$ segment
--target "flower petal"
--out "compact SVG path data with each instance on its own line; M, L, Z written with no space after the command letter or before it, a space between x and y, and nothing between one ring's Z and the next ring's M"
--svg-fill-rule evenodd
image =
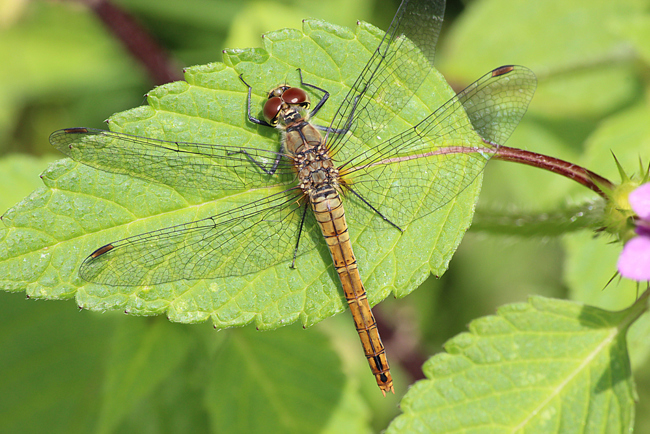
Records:
M627 278L638 281L650 281L650 237L643 236L639 236L628 241L625 245L618 261L617 267L621 275Z
M650 183L646 183L638 187L633 191L629 195L629 202L631 206L634 211L641 219L646 220L650 220Z

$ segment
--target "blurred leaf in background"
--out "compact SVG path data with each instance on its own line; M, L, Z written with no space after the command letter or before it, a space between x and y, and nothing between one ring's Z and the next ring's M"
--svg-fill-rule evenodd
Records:
M649 48L650 1L629 0L617 2L599 1L527 1L486 0L470 2L441 41L437 65L451 84L464 83L486 68L508 63L527 65L537 74L540 86L526 116L507 144L564 159L584 166L616 182L620 181L612 156L613 152L628 172L639 171L639 158L647 165L650 159ZM609 310L625 309L637 296L636 283L618 279L605 286L616 271L615 265L621 246L605 235L596 238L591 231L569 233L561 237L541 236L530 238L516 236L478 232L466 236L442 282L444 306L441 312L452 335L462 331L469 319L493 312L494 307L509 301L523 301L532 293L572 299ZM597 198L594 193L566 179L528 167L493 161L487 169L475 224L483 209L542 218ZM628 337L635 378L640 381L636 425L638 432L646 432L650 427L645 407L649 399L647 378L647 319L643 317L631 329ZM418 290L415 297L425 296Z
M438 66L448 80L464 82L486 66L510 63L527 65L536 72L540 85L526 116L507 145L546 154L580 164L614 181L619 180L611 151L629 171L638 170L638 158L647 159L650 130L646 121L648 112L647 82L642 81L649 67L640 54L647 50L648 40L642 38L642 26L628 27L648 16L648 2L633 0L618 2L547 1L543 2L489 0L472 2L442 40ZM604 291L603 287L615 272L613 259L621 247L608 244L611 240L604 236L594 240L589 233L577 233L560 239L536 238L528 263L534 266L520 273L549 285L554 281L559 295L567 289L573 298L607 309L619 309L629 305L635 299L636 287L632 282L621 282ZM493 161L488 170L480 206L512 207L527 212L550 212L595 198L593 193L565 179L527 167ZM508 263L507 250L521 248L521 238L498 237L496 254L474 254L489 262L473 271L498 269L500 263ZM473 252L484 250L474 243L491 243L490 237L481 239L474 237L464 240ZM471 252L462 250L455 259L460 261ZM509 285L523 299L530 291L519 291ZM547 270L546 278L538 280L542 270ZM601 254L600 260L583 256ZM555 255L547 250L555 245ZM525 286L525 279L519 279L520 285Z

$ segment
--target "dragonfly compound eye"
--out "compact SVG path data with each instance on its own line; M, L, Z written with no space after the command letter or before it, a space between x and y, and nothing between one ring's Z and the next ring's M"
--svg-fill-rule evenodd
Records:
M283 93L282 98L285 103L292 105L299 105L304 108L309 108L310 100L308 95L303 89L293 87L288 89Z
M279 96L275 96L268 99L264 106L263 113L266 120L269 124L274 125L278 124L278 116L280 112L282 104L282 100Z

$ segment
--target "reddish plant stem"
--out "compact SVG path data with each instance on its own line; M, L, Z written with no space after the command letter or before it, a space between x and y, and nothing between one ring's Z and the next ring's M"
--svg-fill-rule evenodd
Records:
M608 198L599 186L610 188L614 187L613 183L605 178L587 169L569 162L552 157L520 149L505 146L501 146L496 149L493 158L499 160L520 163L550 171L559 174L575 181L590 189L606 199Z
M159 85L184 79L179 68L175 65L168 54L131 15L122 9L106 0L86 0L85 3L90 7L109 29L121 42L134 58L144 66L154 84Z

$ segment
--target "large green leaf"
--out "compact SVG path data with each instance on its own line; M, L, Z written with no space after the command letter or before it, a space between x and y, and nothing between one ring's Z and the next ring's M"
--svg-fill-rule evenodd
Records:
M47 168L49 164L58 158L53 154L38 158L24 154L10 154L0 158L0 185L9 186L13 188L5 188L0 190L0 212L4 212L35 189L43 185L37 175Z
M340 419L345 420L357 427L364 427L364 414L350 415L342 404L354 397L359 398L345 383L345 377L339 369L339 360L335 353L328 348L325 337L318 333L308 333L298 327L289 327L266 335L249 329L237 330L230 334L214 363L210 367L204 403L209 412L213 432L243 433L258 432L327 432L327 425L341 423Z
M273 432L288 432L293 427L319 427L311 432L368 432L369 413L366 402L358 391L358 378L375 388L373 376L343 374L338 354L331 348L330 340L315 328L307 331L296 326L265 333L249 328L217 332L204 325L188 326L170 323L163 318L132 318L118 313L100 314L72 309L64 304L27 300L19 294L4 294L0 309L3 320L0 326L0 416L0 433L139 432L209 432L209 426L232 428L227 432L245 431L246 426L266 427ZM338 336L337 345L344 341L358 350L355 331L346 329L344 336ZM356 363L367 373L367 366L361 357ZM272 411L266 409L273 403Z
M631 28L631 23L641 25L643 15L647 14L647 2L632 0L611 1L603 0L577 0L573 1L549 0L542 2L531 0L486 0L471 3L448 36L442 40L440 68L448 75L469 80L485 66L497 66L505 62L526 65L535 71L540 77L539 91L530 112L572 119L601 116L637 97L639 90L634 69L634 52L628 48L633 38L621 30Z
M0 325L0 411L0 433L49 432L53 433L92 432L101 399L100 389L107 352L105 343L114 331L115 316L98 318L96 314L80 313L60 303L49 303L25 301L23 296L16 294L3 294L0 310L2 321Z
M174 373L178 376L179 365L188 357L193 339L189 331L161 319L157 319L149 323L140 321L121 321L112 339L105 369L102 389L103 397L95 428L98 433L112 433L133 409L152 395L158 387L167 387Z
M209 280L181 281L149 287L109 287L87 283L78 277L78 266L93 249L120 238L199 219L279 190L278 186L237 192L238 193L193 191L92 169L67 159L52 165L42 176L46 185L3 216L0 273L4 290L25 291L32 297L56 299L75 297L79 305L92 310L119 309L146 315L165 313L174 321L195 322L210 318L218 329L255 322L258 328L268 329L299 320L308 326L346 308L325 244L318 239L320 247L298 258L296 270L284 262L255 274ZM259 107L266 91L282 81L299 84L296 68L301 67L306 81L329 90L332 96L315 121L326 126L383 33L370 25L360 24L355 33L320 21L305 21L303 31L283 30L264 36L265 49L231 50L224 55L224 62L189 68L185 74L186 82L178 82L157 88L148 95L149 104L111 117L110 126L115 131L162 139L244 146L272 150L279 149L279 134L271 129L252 126L245 117L246 88L237 77L241 72L254 89L253 107ZM402 234L394 228L378 229L365 226L351 215L348 219L351 237L372 305L392 293L403 297L419 285L430 273L442 274L471 220L475 199L480 186L480 178L440 210L408 225ZM393 135L416 123L454 95L441 76L434 72L383 134ZM469 143L479 139L474 136L466 138ZM318 231L307 227L307 235Z
M559 432L612 433L630 432L634 417L634 392L626 344L626 332L645 305L645 300L624 311L610 312L572 302L533 297L529 302L504 306L499 309L498 315L474 320L470 326L470 332L459 335L444 345L447 353L434 356L423 366L427 379L419 382L411 388L402 401L401 408L404 414L395 419L388 429L390 433L404 432L541 433Z

